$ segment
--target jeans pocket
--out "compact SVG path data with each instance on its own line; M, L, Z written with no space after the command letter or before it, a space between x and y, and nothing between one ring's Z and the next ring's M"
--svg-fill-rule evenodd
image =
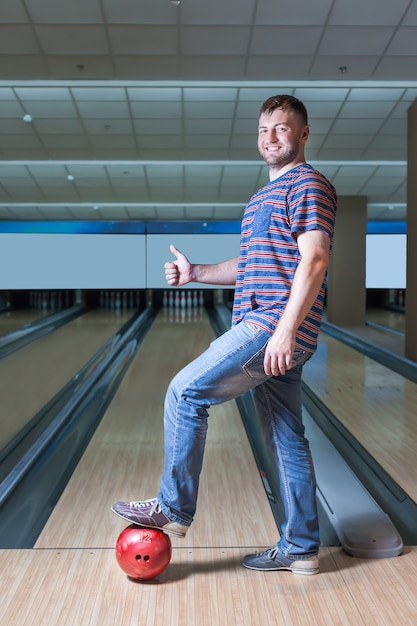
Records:
M292 369L296 367L301 368L313 355L313 353L308 351L297 349L295 349L294 352L292 360L292 365L291 369Z
M252 356L243 366L243 368L246 373L251 379L258 380L269 378L265 373L264 368L264 360L267 342L263 347ZM312 357L313 353L304 350L296 349L295 348L293 356L291 369L300 368Z
M265 353L267 341L264 346L259 350L243 365L243 369L249 378L256 380L261 380L267 378L264 368L264 363Z

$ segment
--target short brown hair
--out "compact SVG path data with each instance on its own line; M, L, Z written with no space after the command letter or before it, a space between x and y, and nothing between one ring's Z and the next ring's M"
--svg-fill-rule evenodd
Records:
M301 118L304 125L308 125L308 116L305 104L293 96L287 95L277 95L269 97L263 104L260 110L260 114L272 114L277 109L290 109L297 113Z

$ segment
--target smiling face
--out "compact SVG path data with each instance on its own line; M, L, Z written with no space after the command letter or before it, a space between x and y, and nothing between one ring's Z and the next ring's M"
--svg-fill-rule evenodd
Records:
M278 108L271 113L262 113L259 120L258 137L258 151L269 167L271 181L296 165L305 162L304 151L304 147L309 135L309 127L304 122L299 114L295 111L288 108L284 109Z

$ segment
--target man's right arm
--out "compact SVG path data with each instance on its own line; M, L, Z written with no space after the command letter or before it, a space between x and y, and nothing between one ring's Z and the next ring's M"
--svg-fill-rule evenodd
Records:
M171 245L170 250L177 260L165 263L165 273L167 282L171 286L181 286L191 282L198 282L208 284L234 285L236 281L238 262L238 257L233 258L216 264L192 264L175 246Z

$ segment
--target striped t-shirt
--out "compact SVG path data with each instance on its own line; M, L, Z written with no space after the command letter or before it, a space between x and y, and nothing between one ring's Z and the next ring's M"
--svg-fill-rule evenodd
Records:
M330 182L309 164L302 164L295 167L259 190L250 200L245 210L241 227L240 253L234 299L232 325L244 320L273 333L288 300L295 271L301 258L296 241L298 234L310 230L324 230L332 240L333 235L337 201L336 192ZM296 347L311 352L315 352L323 307L325 281L310 311L296 333Z

